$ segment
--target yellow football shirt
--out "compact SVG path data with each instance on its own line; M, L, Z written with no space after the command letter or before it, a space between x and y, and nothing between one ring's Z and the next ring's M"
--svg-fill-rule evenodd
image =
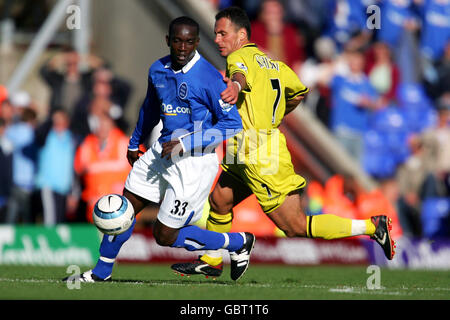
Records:
M265 54L257 48L256 44L250 43L246 45L230 54L227 58L227 76L231 78L233 74L239 72L245 75L248 88L243 91L237 104L243 123L244 130L252 128L259 129L270 129L277 128L283 119L286 108L286 101L308 92L308 88L303 85L294 71L281 61L272 60Z
M305 179L295 173L284 135L278 129L286 110L286 101L308 92L294 71L281 61L272 60L259 50L255 44L250 43L228 55L226 74L230 79L235 73L239 72L245 75L248 88L244 89L240 94L236 105L241 116L244 130L227 141L227 149L221 166L225 171L238 179L248 186L256 196L264 212L269 213L282 204L287 194L295 190L303 188L306 184Z

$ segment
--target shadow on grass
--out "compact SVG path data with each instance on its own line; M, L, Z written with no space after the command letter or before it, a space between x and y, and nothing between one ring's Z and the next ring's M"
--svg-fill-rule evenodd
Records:
M207 286L214 285L233 286L237 283L231 281L203 280L195 280L184 277L184 279L176 280L149 280L127 279L113 279L108 283L124 283L137 284L160 285L203 285Z

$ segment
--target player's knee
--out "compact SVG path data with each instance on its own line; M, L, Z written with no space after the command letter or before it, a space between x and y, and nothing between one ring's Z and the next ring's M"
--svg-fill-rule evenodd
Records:
M164 233L154 233L154 236L156 241L158 245L163 246L170 246L174 243L174 239L169 235Z
M304 227L300 226L287 226L280 229L285 233L286 236L290 238L299 237L306 237L306 230Z
M155 224L154 228L153 229L153 235L158 245L163 246L171 246L176 240L176 235L175 233L168 229L162 228L160 224Z
M226 214L230 212L232 208L232 204L230 204L230 205L218 199L212 194L209 197L210 210L211 210L216 213L221 214Z

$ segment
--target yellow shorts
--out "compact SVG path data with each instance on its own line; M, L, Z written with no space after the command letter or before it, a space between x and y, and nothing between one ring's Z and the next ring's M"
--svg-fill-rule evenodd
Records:
M255 195L264 212L269 213L278 208L284 201L287 195L292 192L306 187L306 180L301 176L295 173L284 135L277 130L275 134L271 133L266 142L272 146L268 147L263 144L253 152L249 151L245 152L245 156L237 155L236 148L227 145L227 149L223 160L221 166L223 170L243 183L248 186Z

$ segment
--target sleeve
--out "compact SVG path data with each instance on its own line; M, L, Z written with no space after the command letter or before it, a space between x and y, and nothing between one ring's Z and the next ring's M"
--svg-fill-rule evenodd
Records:
M246 61L242 56L235 52L234 52L227 57L227 64L226 68L227 72L227 76L231 79L234 74L237 73L241 73L245 76L247 85L247 87L251 90L252 87L251 82L250 76L248 71L249 69L248 63Z
M63 81L62 76L57 73L49 68L48 64L49 60L43 65L41 66L40 70L40 74L41 76L50 87L54 87L55 86L59 83Z
M212 152L217 145L240 132L243 128L241 119L237 109L236 105L223 102L219 95L226 87L220 76L218 78L208 82L209 86L203 89L197 102L202 104L208 109L208 113L211 113L213 121L213 125L207 128L203 127L198 129L179 138L182 144L184 152L193 150L195 151L208 152Z
M158 106L158 101L155 88L154 87L149 74L148 81L148 87L146 96L144 101L140 109L138 120L135 128L129 142L128 147L129 150L138 150L140 144L142 144L149 136L153 128L159 123L160 117Z
M285 88L285 96L288 101L298 96L306 94L309 90L300 80L296 73L289 67L283 62L279 62L280 66L280 71Z

